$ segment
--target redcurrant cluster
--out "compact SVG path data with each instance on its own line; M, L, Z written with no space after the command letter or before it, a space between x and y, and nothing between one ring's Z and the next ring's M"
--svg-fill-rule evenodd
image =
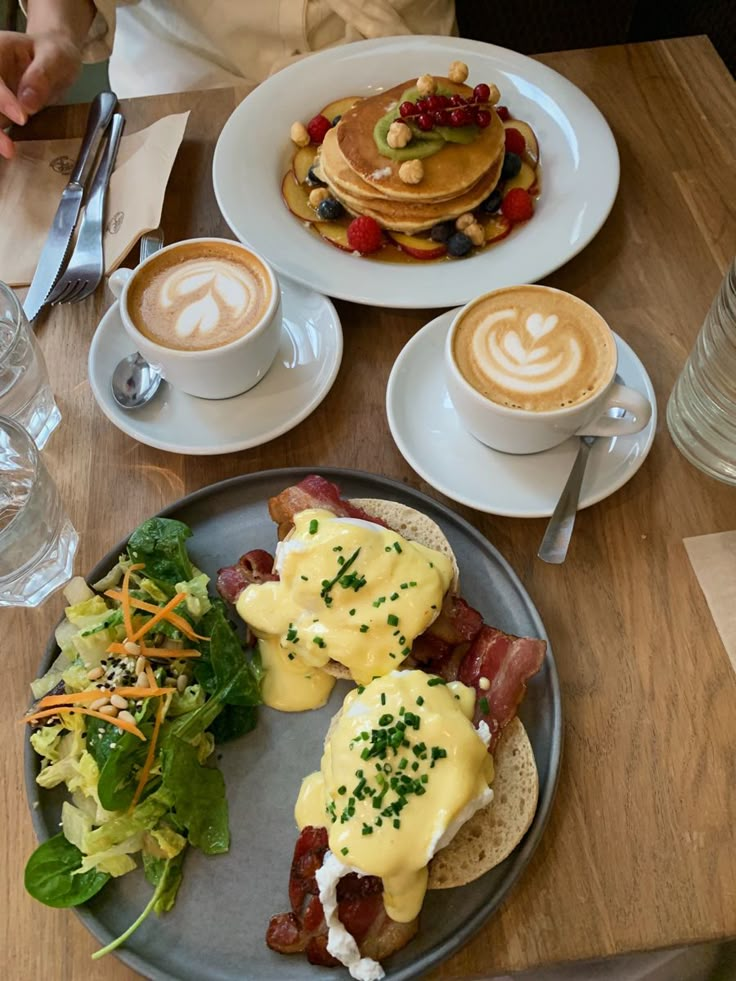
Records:
M417 102L405 101L399 107L400 116L404 119L413 120L421 131L430 131L436 126L459 127L469 125L476 125L483 129L490 124L492 118L489 105L490 89L486 83L480 83L474 87L472 97L466 98L457 94L450 96L436 94L417 100Z

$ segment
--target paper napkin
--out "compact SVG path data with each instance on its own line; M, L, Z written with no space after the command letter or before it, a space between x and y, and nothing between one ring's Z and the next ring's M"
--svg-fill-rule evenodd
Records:
M688 538L683 541L688 555L734 670L736 670L736 531L726 532Z
M31 141L16 143L16 157L8 162L0 158L0 268L0 280L11 286L25 286L30 284L64 187L67 183L82 140L59 140L55 141ZM165 117L140 132L123 136L107 195L105 226L103 242L106 272L110 273L116 268L141 235L159 226L165 191L173 164L184 134L188 112Z

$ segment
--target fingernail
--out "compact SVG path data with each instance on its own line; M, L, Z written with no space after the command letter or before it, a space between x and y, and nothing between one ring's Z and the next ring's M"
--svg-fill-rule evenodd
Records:
M30 113L34 113L38 111L42 108L42 101L39 93L33 88L29 86L25 86L20 90L18 98L23 107Z

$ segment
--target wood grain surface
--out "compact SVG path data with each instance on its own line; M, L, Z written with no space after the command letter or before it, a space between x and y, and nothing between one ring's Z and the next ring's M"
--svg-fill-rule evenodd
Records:
M491 517L450 504L479 528L512 564L536 603L552 640L563 688L566 745L556 804L541 845L513 894L478 936L431 977L469 979L554 962L736 936L736 764L734 753L736 679L688 562L682 538L736 528L736 493L693 469L674 448L664 424L665 402L736 247L736 89L707 39L696 38L544 55L539 59L567 76L599 105L614 130L622 162L620 193L605 227L582 253L545 281L590 301L634 348L648 368L657 394L660 422L652 453L633 480L606 501L580 513L567 563L551 567L534 558L546 521ZM196 458L165 454L138 444L115 429L97 409L86 378L86 357L92 333L112 297L102 288L84 304L55 308L38 330L64 419L44 455L82 537L76 569L82 573L141 520L190 491L233 475L289 465L336 465L380 472L435 495L404 462L390 436L384 412L385 385L392 363L404 344L436 312L379 310L339 302L346 351L337 384L316 412L295 430L265 446L227 456ZM30 681L64 602L57 596L39 611L0 611L0 681L7 700L0 722L3 751L0 766L0 961L6 977L128 981L137 975L113 958L90 962L95 943L72 913L37 906L23 891L23 865L34 845L22 778L24 732L16 720L26 708ZM130 132L172 111L193 110L169 186L163 220L168 240L207 234L228 234L211 190L211 157L219 130L242 94L223 90L133 101L124 106ZM86 117L83 106L51 110L33 122L32 136L81 135Z

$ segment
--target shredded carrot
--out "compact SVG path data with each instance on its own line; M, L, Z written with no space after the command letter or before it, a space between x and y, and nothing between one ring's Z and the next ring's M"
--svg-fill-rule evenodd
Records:
M157 706L155 721L145 761L139 777L138 783L132 800L129 809L130 812L135 808L142 794L153 764L158 735L164 716L164 712L165 708L164 699L160 699Z
M150 647L141 647L138 655L150 658L169 659L187 658L200 657L202 653L194 649L160 648ZM113 642L106 649L106 653L123 655L124 656L133 656L128 652L123 643Z
M145 674L148 679L150 687L156 687L156 681L155 676L152 669L148 663L145 669Z
M70 694L46 695L38 703L38 708L42 709L48 707L64 705L70 705L87 702L93 702L102 697L107 697L113 694L117 694L127 698L146 698L175 692L175 688L162 688L157 686L154 679L150 688L122 687L105 690L101 689L92 689Z
M62 714L82 714L89 715L110 723L128 732L145 741L145 737L135 724L131 724L116 717L108 715L86 707L76 706L71 706L65 707L60 707L47 709L24 717L21 721L28 723L39 719Z
M127 637L130 638L133 632L132 619L132 611L131 611L129 590L131 573L140 570L144 568L144 564L140 563L132 565L125 571L122 584L122 594L121 599L123 618Z
M173 612L173 608L185 598L186 594L182 593L173 598L164 608L132 597L129 601L132 607L154 614L154 617L128 639L137 640L152 626L161 619L165 619L192 640L202 640L206 641L210 639L196 634L191 626L184 618ZM107 590L104 595L112 599L122 601L122 592L115 590Z

